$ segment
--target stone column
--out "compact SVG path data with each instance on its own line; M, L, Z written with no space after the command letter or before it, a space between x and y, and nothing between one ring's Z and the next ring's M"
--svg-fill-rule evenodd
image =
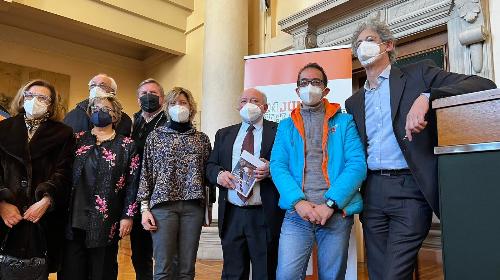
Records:
M201 128L213 141L217 130L224 127L241 121L237 110L238 98L243 89L244 63L243 57L248 53L248 0L207 0L205 6L205 35L203 66L203 89L201 115Z

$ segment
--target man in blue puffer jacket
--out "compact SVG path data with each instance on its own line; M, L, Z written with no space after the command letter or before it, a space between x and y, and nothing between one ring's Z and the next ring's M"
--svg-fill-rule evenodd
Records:
M366 167L364 149L351 114L341 113L339 104L330 103L324 98L329 92L327 85L328 79L322 67L314 62L303 67L298 74L296 91L302 101L301 105L292 111L291 117L280 121L271 156L270 168L272 177L280 194L279 206L287 211L282 225L279 243L277 280L304 279L308 261L315 240L318 246L319 279L344 279L346 268L349 237L353 222L353 214L360 213L363 207L359 187L366 176Z

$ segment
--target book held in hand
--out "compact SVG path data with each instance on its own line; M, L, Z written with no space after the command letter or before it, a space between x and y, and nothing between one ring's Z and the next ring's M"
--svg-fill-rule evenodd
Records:
M244 150L241 155L239 160L232 172L235 178L233 181L236 187L235 190L239 193L245 197L248 197L256 181L253 171L260 167L264 167L265 163L258 158L248 152Z

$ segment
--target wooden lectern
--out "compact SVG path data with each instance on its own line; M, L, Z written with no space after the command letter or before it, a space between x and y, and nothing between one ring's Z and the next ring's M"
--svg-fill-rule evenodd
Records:
M432 106L436 111L438 134L438 145L434 151L438 156L443 258L444 275L446 280L495 279L500 279L500 89L494 89L485 91L434 100Z

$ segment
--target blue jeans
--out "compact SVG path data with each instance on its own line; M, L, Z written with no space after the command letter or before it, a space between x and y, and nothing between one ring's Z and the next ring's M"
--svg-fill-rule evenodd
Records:
M320 280L333 280L344 279L347 265L348 248L351 229L353 224L353 217L351 216L344 218L339 214L334 214L327 222L324 226L312 224L311 222L303 220L295 211L287 211L282 225L279 243L278 259L277 280L288 280L305 279L308 262L311 254L314 242L316 241L318 249L318 268Z

